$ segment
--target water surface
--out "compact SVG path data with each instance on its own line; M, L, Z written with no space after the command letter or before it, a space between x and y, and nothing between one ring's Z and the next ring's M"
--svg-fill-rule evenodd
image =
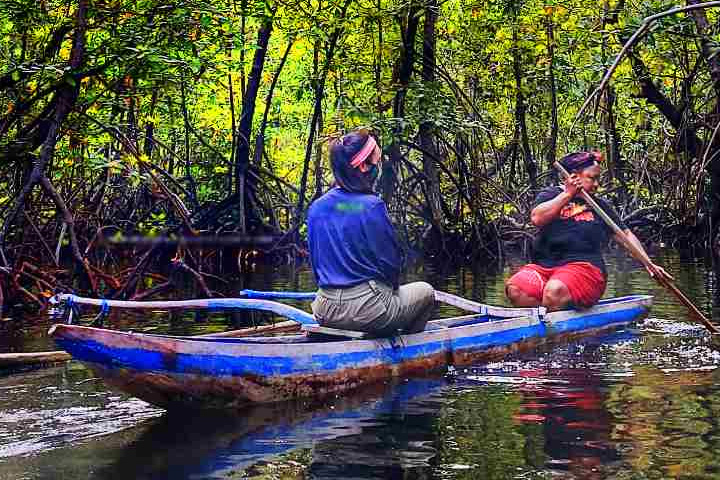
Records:
M351 478L358 479L417 478L440 479L629 478L720 478L720 356L701 327L690 322L685 309L647 279L643 271L622 257L610 258L608 296L650 292L656 297L650 317L619 332L526 353L497 362L366 388L338 398L249 407L231 415L168 414L139 400L112 392L79 363L0 377L0 479L128 479ZM503 304L503 281L515 267L514 262L499 271L419 265L406 279L428 279L438 288L488 303ZM669 253L662 259L677 276L678 284L698 306L720 324L717 278L708 264ZM144 315L113 315L107 320L112 327L189 334L229 328L229 319L219 314L199 319L190 314L172 318L163 312ZM308 270L292 271L259 271L236 288L311 290L313 286ZM4 333L4 350L41 350L53 347L41 333L51 319L41 319L34 328ZM440 307L437 316L455 314L455 309Z

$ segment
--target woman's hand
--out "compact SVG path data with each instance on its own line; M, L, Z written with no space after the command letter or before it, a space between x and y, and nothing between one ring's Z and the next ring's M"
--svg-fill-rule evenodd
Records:
M659 280L668 280L673 281L674 277L670 274L662 267L653 263L649 264L651 265L646 266L646 269L652 278Z
M566 177L564 185L566 192L574 197L576 195L582 190L582 181L576 173L573 173Z

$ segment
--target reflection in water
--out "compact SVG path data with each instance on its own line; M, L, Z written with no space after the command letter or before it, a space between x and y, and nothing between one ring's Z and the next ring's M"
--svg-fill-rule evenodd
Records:
M525 455L526 437L515 424L513 418L520 407L521 401L520 395L497 388L490 387L481 389L465 389L454 392L448 397L450 401L439 412L436 428L441 446L437 474L443 478L473 479L477 478L496 479L506 478L509 472L522 471L526 466ZM527 444L538 446L538 441L528 441Z
M378 386L328 401L259 406L221 417L196 414L169 415L140 401L110 392L79 364L0 378L0 479L73 479L338 478L526 479L531 478L593 479L608 478L720 478L720 355L702 328L688 321L687 311L647 278L640 268L621 256L609 259L610 275L607 296L652 292L657 298L650 318L623 331L565 346L546 347L490 365L479 365L455 373L449 381L441 376ZM425 265L405 279L430 279L438 288L494 304L504 304L503 281L512 270L486 276L467 268L441 271ZM662 262L678 273L678 283L688 296L720 323L716 276L701 264L670 256ZM113 317L110 324L128 329L140 325L158 332L201 333L226 327L227 318L211 316L200 324L190 315L170 321L165 313L147 317ZM295 275L281 276L271 272L259 273L242 287L312 290L310 273L303 269ZM438 315L456 314L452 308L438 307Z
M232 478L237 472L262 470L262 464L279 455L284 455L283 462L298 466L300 457L305 461L303 470L312 469L315 477L333 478L334 464L344 469L398 471L418 465L427 467L429 459L435 456L432 432L419 421L416 432L423 440L409 440L413 435L412 418L431 417L437 406L431 407L448 383L441 377L434 379L416 379L396 385L378 385L347 398L323 402L295 402L255 406L234 414L182 413L163 416L135 428L108 437L109 442L81 444L71 449L56 449L41 456L12 459L0 467L0 477L5 478L18 478L20 464L36 473L32 478L58 478L58 473L83 467L84 475L76 478L125 479L191 478L195 479ZM369 454L366 448L374 443L380 455ZM393 441L397 441L395 450L387 450ZM313 455L302 453L305 449L312 449ZM323 453L323 445L328 445L328 451Z
M720 471L718 418L720 414L720 390L717 383L718 375L704 372L674 372L668 374L656 368L638 367L633 370L634 375L625 382L613 386L606 408L616 419L613 429L613 438L624 450L626 461L633 470L668 477L715 475L715 479Z

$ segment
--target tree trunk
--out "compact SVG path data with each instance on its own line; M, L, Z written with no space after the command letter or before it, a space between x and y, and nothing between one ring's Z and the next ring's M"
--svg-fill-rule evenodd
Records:
M403 128L397 120L404 119L405 98L415 62L415 44L419 22L420 6L411 0L403 17L401 27L401 32L403 44L397 62L394 83L398 85L393 101L393 117L396 121L393 133L393 140L388 149L388 161L383 162L382 187L382 194L386 203L391 204L396 188L397 174L396 170L402 161L402 154L398 143L403 133Z
M702 54L707 64L713 87L715 99L708 123L714 125L720 122L720 60L717 55L716 41L710 37L714 34L713 29L708 20L704 9L698 9L690 12L694 20L699 34ZM716 137L712 145L707 145L706 148L709 152L708 158L713 158L707 167L710 178L710 190L709 194L711 207L710 211L711 229L708 233L710 242L716 235L720 235L720 156L717 151L720 147L720 138ZM687 0L688 5L693 5L705 3L699 0Z
M181 108L183 117L184 129L184 154L185 174L188 185L191 196L190 200L195 207L198 205L197 192L194 179L191 168L190 143L189 137L190 135L190 125L189 116L187 108L186 89L186 84L184 76L181 83Z
M311 202L318 198L322 195L323 185L322 145L318 142L316 142L315 147L314 173L315 187ZM324 127L323 122L322 110L318 118L317 127L318 135L321 135Z
M90 283L91 291L96 292L97 288L94 277L90 271L89 267L80 250L79 244L75 230L74 218L60 195L44 173L40 178L39 182L58 208L68 231L72 255L78 267L82 269L86 275Z
M177 131L175 127L174 121L170 124L169 135L171 144L170 147L170 152L174 152L176 148L177 142ZM174 175L175 167L175 155L168 155L168 160L167 171L170 175ZM167 101L168 115L171 120L175 118L172 99L167 95Z
M256 138L254 154L254 161L255 165L261 165L262 161L262 155L264 150L265 138L265 133L268 121L268 118L271 107L274 90L294 42L293 42L292 38L288 43L280 62L274 75L266 97L264 113Z
M551 122L548 137L546 141L546 145L545 160L548 171L552 172L551 175L553 179L557 179L557 172L554 166L556 160L557 150L558 124L557 99L557 92L554 67L554 48L555 44L554 33L554 24L551 16L548 15L546 29L549 61L548 70L548 79L550 87L551 113Z
M234 160L236 152L237 132L235 105L234 83L232 76L232 72L228 72L228 84L229 102L231 121L231 152L229 162L230 167L228 173L227 172L228 191L232 191L233 183L233 171L232 167L234 164ZM233 37L231 34L230 36L226 50L226 54L228 58L232 58L232 51Z
M383 112L382 97L382 91L383 47L384 43L383 38L383 17L378 14L377 19L378 37L377 50L373 56L374 60L374 73L377 115L381 115ZM382 11L382 4L381 0L377 0L377 12Z
M678 135L677 149L681 152L685 152L690 158L697 158L700 150L701 142L697 135L695 128L685 120L685 110L677 108L662 92L654 83L646 66L642 60L632 52L628 52L634 74L640 86L639 98L644 98L651 104L655 105L660 112L670 123L676 131Z
M625 208L627 200L627 187L625 179L625 166L620 147L620 137L618 132L614 110L616 98L614 88L610 85L608 85L601 100L605 110L603 118L603 123L608 161L608 169L612 178L614 178L619 184L619 197L621 205ZM619 18L618 14L624 7L624 0L620 0L615 8L611 9L610 0L605 0L603 7L602 28L602 32L608 32L608 25L616 24ZM603 33L602 48L602 58L604 63L606 60L607 45L609 33Z
M249 164L249 140L251 134L256 100L262 76L269 41L273 27L273 17L264 17L259 29L257 47L255 51L252 68L247 83L247 88L243 97L243 103L241 117L238 128L237 148L235 158L235 191L239 204L239 220L238 231L242 234L247 233L246 198L246 175Z
M625 166L620 147L620 140L617 128L614 112L614 107L616 98L613 86L608 86L604 93L604 100L605 114L603 120L607 145L608 159L608 163L611 176L619 182L619 189L618 191L620 204L625 206L627 199L627 187L625 177Z
M513 28L513 68L516 87L516 106L515 110L516 134L519 138L523 156L523 161L528 177L531 190L536 192L537 188L537 167L530 148L526 120L526 110L525 99L522 87L522 76L520 52L520 48L518 40L518 28L516 24Z
M353 0L346 0L336 21L338 24L334 29L329 39L324 63L322 71L316 87L313 113L310 124L310 130L306 146L303 167L300 184L298 200L295 211L295 218L294 222L296 226L300 225L303 212L305 205L305 196L307 189L307 183L310 163L319 119L322 113L322 103L324 96L325 84L339 38L344 28L343 22L348 8Z
M24 206L26 198L30 194L34 187L45 175L45 171L53 156L55 147L59 139L61 126L74 106L79 94L80 84L79 79L73 78L59 87L53 100L54 112L52 118L48 119L49 127L39 155L33 162L33 168L28 180L16 198L13 205L5 219L0 235L0 260L5 266L9 266L4 250L5 239L9 231L10 226ZM76 12L75 29L68 66L69 72L76 73L80 68L84 61L86 42L88 0L79 0Z
M145 125L144 153L148 159L151 157L153 151L154 145L154 124L151 120ZM152 117L154 113L158 97L159 88L157 86L153 88L151 97L150 116Z
M314 170L315 190L311 200L311 204L314 199L318 198L321 194L322 168L321 147L318 142L314 142L315 146L315 156L313 170ZM315 80L315 86L318 87L319 71L319 60L321 41L318 39L315 44L313 55L313 77ZM318 135L321 135L323 130L323 121L322 108L317 120L317 129ZM320 94L316 90L316 99Z
M425 121L419 126L419 136L420 144L426 153L423 153L423 168L426 179L426 190L432 225L442 237L444 233L441 201L440 182L434 160L439 157L435 142L433 122ZM433 100L429 94L434 89L436 58L436 42L435 27L438 15L438 7L437 0L429 0L425 8L425 19L423 33L423 59L422 78L426 91L420 106L420 118L427 118Z

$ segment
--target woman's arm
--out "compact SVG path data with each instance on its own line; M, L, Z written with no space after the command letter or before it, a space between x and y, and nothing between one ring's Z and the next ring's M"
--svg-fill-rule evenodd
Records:
M576 174L572 174L565 180L565 190L553 198L547 201L541 203L531 210L531 221L536 227L541 227L549 223L559 215L564 206L568 204L573 197L579 192L582 185L582 182Z
M557 217L564 206L568 204L573 197L567 191L563 191L552 199L537 205L531 212L531 220L534 225L538 227L541 227L549 223Z

